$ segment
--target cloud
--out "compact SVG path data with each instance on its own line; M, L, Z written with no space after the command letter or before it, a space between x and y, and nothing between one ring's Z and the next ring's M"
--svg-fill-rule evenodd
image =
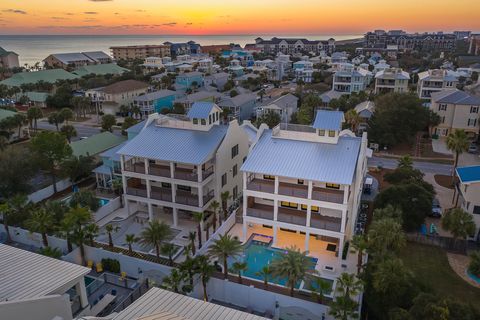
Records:
M61 17L53 16L55 17L51 17L51 19L56 20L64 20L67 18Z
M136 12L146 12L146 10L138 9L140 10L136 10Z
M88 0L91 2L107 2L112 1L114 0Z
M86 12L84 12L84 14L89 15L94 15L98 14L98 12L88 11Z
M12 13L26 15L27 13L26 11L17 9L6 9L1 11L7 13Z
M81 21L85 22L95 22L99 20L96 19L85 19Z
M175 22L170 22L168 23L164 23L161 25L166 26L172 27L178 24Z
M75 14L73 13L68 12L64 13L64 15L72 16Z
M193 25L193 23L191 22L187 22L186 25Z

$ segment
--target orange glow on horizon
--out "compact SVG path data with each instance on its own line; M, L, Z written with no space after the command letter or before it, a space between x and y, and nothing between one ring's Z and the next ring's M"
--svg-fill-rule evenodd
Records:
M153 0L52 0L47 2L40 0L2 0L0 6L0 34L113 34L216 35L243 34L247 35L264 34L280 34L284 35L305 34L325 35L336 34L361 34L372 29L402 29L413 32L465 30L480 31L480 0L406 0L392 4L382 0L340 0L335 2L322 0L264 0L260 1L246 0L229 3L231 1L209 0L200 1L190 0L177 1L169 0L160 2Z

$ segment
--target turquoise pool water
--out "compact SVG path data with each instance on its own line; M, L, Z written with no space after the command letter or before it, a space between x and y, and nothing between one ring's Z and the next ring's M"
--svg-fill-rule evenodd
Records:
M265 265L269 265L273 261L285 253L284 250L272 248L268 246L257 244L253 242L248 242L244 249L244 254L234 259L229 259L229 268L237 261L247 262L248 268L242 275L246 277L258 280L263 282L263 278L255 273L259 272ZM286 286L287 280L286 278L271 278L269 282L284 286ZM313 272L318 259L311 257L312 265L311 269ZM300 288L301 282L299 281L296 285L296 289Z
M108 204L110 200L109 199L101 198L97 198L99 202L100 206L100 207L104 206ZM69 203L72 197L72 195L69 195L69 196L61 200L61 201L65 203Z
M476 276L468 271L467 270L467 275L472 279L479 284L480 284L480 278Z
M95 282L95 278L90 277L86 276L84 278L85 286L88 287L94 280Z

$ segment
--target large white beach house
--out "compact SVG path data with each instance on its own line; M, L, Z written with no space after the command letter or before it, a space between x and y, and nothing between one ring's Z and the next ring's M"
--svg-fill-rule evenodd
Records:
M281 124L271 130L266 130L262 132L241 169L243 176L243 241L247 240L258 235L271 237L273 246L283 248L294 245L318 259L318 268L334 277L341 273L345 267L341 257L345 242L352 238L362 190L363 182L367 168L367 138L365 132L362 137L356 137L348 130L341 130L344 117L341 111L318 111L313 126L308 126Z
M240 195L242 184L240 168L248 152L248 136L235 119L224 126L220 121L222 111L216 104L208 102L198 102L193 104L187 116L150 114L143 129L120 150L123 183L127 210L131 211L130 206L135 203L141 208L145 208L151 221L157 213L172 214L173 226L177 226L179 215L186 215L185 219L191 217L191 212L204 212L215 198L220 203L220 193L228 191L234 200Z

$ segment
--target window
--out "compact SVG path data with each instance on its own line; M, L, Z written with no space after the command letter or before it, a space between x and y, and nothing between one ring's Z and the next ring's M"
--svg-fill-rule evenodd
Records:
M231 156L232 160L235 156L237 156L239 151L239 147L238 144L236 145L233 147L232 147L231 152Z
M340 185L339 184L331 183L326 183L326 188L335 189L340 189Z
M209 123L211 126L212 122L212 114L210 114L209 117Z
M298 209L298 204L293 202L283 201L281 201L281 206L284 207L293 208Z
M169 183L162 182L161 185L164 189L165 188L171 189L171 184Z
M478 113L479 109L479 107L477 106L471 106L470 111L470 113Z
M318 214L319 210L319 207L317 206L311 206L311 212L317 212Z
M302 210L307 210L308 206L304 204L302 204L301 207Z
M325 130L319 130L318 133L319 136L325 136Z
M198 119L197 118L193 118L193 124L196 125L198 124Z
M201 119L201 125L206 125L206 119Z
M442 116L441 118L441 122L442 124L445 123L445 116Z
M242 161L243 164L246 160L247 158L248 157L244 157Z
M238 173L238 166L236 165L234 165L232 169L233 173L233 177L235 177Z
M179 190L181 190L191 192L191 187L189 186L178 185L177 188Z
M330 138L331 137L335 137L335 131L333 130L329 130L328 134Z
M477 122L477 119L468 119L467 125L470 126L476 126Z
M476 206L476 204L473 209L473 214L480 214L480 206Z
M238 196L238 186L235 186L233 189L233 199L236 199Z
M446 111L447 109L447 104L439 104L438 109L440 111Z
M269 175L263 175L263 179L268 180L275 180L275 176Z
M222 187L226 185L227 183L227 175L226 173L222 175L221 182Z
M216 121L220 120L219 119L219 112L216 112Z
M304 185L304 180L300 179L298 179L297 182L298 184L303 185Z

